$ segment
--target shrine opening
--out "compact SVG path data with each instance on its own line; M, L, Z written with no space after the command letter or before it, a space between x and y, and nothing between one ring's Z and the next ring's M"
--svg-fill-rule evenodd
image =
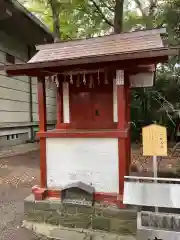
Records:
M128 33L116 34L88 39L70 41L37 46L38 53L27 63L12 65L6 67L6 73L13 76L22 75L33 77L37 77L38 85L39 123L39 131L37 134L40 140L40 159L41 185L39 189L34 190L36 200L41 199L55 197L61 199L61 190L64 190L67 185L80 182L93 188L93 201L101 201L115 204L120 208L124 208L122 201L124 186L124 176L129 175L129 170L131 159L130 120L131 88L138 87L148 87L154 85L154 77L157 64L168 62L168 56L178 55L178 49L174 48L170 49L164 46L162 36L165 32L165 29L154 29ZM56 127L52 130L47 130L46 125L46 96L45 85L49 82L56 85L57 99L56 103L57 111L57 118ZM92 195L92 190L87 192Z

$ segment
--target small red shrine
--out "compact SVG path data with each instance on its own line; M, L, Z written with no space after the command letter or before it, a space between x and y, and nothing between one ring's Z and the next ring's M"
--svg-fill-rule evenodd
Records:
M95 191L94 198L98 201L109 201L123 207L122 200L124 184L124 176L128 175L129 171L131 150L130 137L130 93L132 87L145 87L152 86L154 81L154 73L157 64L167 62L169 55L178 55L178 50L174 48L170 49L164 47L161 35L165 33L164 29L156 29L136 32L117 34L101 37L50 44L37 47L38 53L26 64L22 64L9 66L5 69L8 75L19 75L36 76L38 80L39 125L38 136L40 140L40 157L41 183L42 193L46 192L47 196L52 197L60 197L61 189L68 184L80 181L85 183L94 187ZM57 121L55 129L47 131L46 126L46 96L45 87L46 81L52 80L56 84L57 94Z

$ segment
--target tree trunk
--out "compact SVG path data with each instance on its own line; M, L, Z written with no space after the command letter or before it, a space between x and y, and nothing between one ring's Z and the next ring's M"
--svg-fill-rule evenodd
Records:
M114 23L114 33L121 33L123 30L123 14L124 0L116 0L115 3L115 8Z
M54 42L59 42L61 37L60 30L60 22L59 18L60 12L60 5L57 0L50 0L49 2L51 7L53 20L53 28L54 38Z

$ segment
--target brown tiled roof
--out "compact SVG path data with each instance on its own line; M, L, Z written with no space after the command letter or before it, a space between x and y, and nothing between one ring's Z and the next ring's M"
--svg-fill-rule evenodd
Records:
M86 58L70 59L53 61L35 62L23 64L16 64L8 66L0 66L0 70L6 71L7 74L15 76L21 75L34 76L40 76L38 75L49 73L49 71L55 71L60 73L66 70L70 70L91 69L99 67L99 63L103 63L103 68L108 67L114 67L119 69L117 64L119 64L121 69L127 68L127 64L131 69L132 63L135 68L140 65L147 65L154 64L163 63L167 61L169 56L178 56L180 53L180 48L176 47L172 48L162 47L158 48L146 50L120 54L102 56L98 56Z
M40 51L28 62L30 63L43 62L59 60L74 59L89 57L102 56L129 53L143 50L158 49L164 46L160 34L165 33L164 29L153 29L155 30L150 30L135 32L111 35L107 36L88 39L71 41L67 42L57 43L38 46L36 49Z

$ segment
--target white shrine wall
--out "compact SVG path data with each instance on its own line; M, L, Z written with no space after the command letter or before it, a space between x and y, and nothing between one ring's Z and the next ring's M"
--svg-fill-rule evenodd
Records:
M95 189L96 192L113 193L119 193L119 179L118 174L119 170L118 161L118 138L46 138L46 153L47 175L47 185L48 189L60 189L66 185L77 181L81 181L87 184L91 184Z

